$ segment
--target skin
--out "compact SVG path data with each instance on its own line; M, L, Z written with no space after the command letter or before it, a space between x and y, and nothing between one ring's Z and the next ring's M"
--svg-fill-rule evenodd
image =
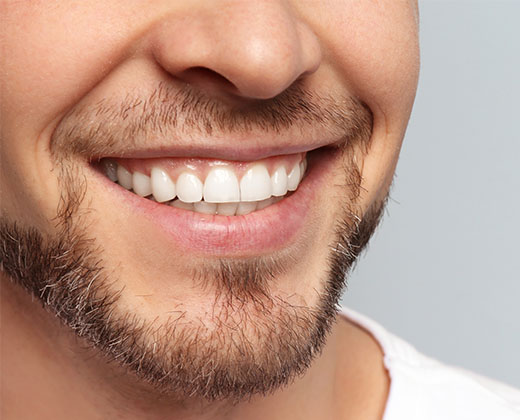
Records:
M356 162L362 175L362 194L358 203L361 214L387 195L414 98L418 75L417 8L415 1L330 1L326 7L315 1L207 2L116 0L110 2L24 1L3 1L1 44L4 58L0 66L2 99L0 106L2 215L51 234L58 230L52 222L60 199L60 189L49 150L51 135L65 114L79 104L93 104L101 98L121 96L129 87L138 86L148 91L159 82L169 83L172 78L198 87L214 97L236 104L273 98L301 78L306 88L325 94L354 95L369 107L374 119L370 150ZM2 280L2 401L4 418L47 418L116 418L270 419L341 418L376 419L382 416L390 383L382 364L382 353L374 339L366 332L344 320L335 323L324 348L307 372L289 385L268 396L256 396L237 405L163 399L150 392L138 392L139 388L116 367L107 367L81 347L70 332L0 273ZM172 287L167 279L179 277L199 255L184 255L169 242L149 231L142 221L131 218L122 224L122 215L116 211L110 196L92 181L87 192L89 234L104 243L104 259L109 269L118 270L125 289L121 305L147 319L163 316L173 299L182 300L195 312L212 298L182 281ZM294 285L303 301L309 303L326 267L327 242L343 202L333 185L341 180L339 171L332 171L326 189L321 193L320 222L316 239L306 251L305 265L290 270L279 280L279 292L289 292ZM258 146L254 136L248 135L246 144ZM289 145L298 145L299 137L284 141ZM166 263L173 253L177 264ZM217 145L226 145L226 138L220 138ZM307 273L297 286L293 283ZM266 140L271 147L277 140Z

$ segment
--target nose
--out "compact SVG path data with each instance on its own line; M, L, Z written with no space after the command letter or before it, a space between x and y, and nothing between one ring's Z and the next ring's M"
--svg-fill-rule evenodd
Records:
M205 1L189 10L173 12L158 24L153 31L151 43L154 57L161 67L175 78L213 92L230 94L245 98L258 99L266 99L274 97L282 92L298 79L302 78L316 71L321 61L321 49L318 39L312 31L290 8L285 2L268 0L256 1L247 1L242 0L233 2L219 1Z

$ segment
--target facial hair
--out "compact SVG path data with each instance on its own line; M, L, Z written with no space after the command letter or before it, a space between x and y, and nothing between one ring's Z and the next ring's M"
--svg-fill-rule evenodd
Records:
M52 157L58 166L62 197L55 219L57 234L50 235L2 216L0 224L1 268L14 283L22 287L77 335L91 345L106 362L117 364L159 393L173 395L180 399L196 398L208 401L227 400L238 402L257 394L268 394L289 383L306 370L321 351L335 317L347 274L379 223L385 201L377 202L362 215L355 205L360 194L361 176L354 157L357 150L367 151L371 131L372 117L367 107L352 98L341 101L319 98L297 86L259 107L239 112L212 104L195 92L187 90L173 97L169 88L160 85L153 94L141 101L148 104L137 120L122 118L121 111L129 107L101 103L94 109L75 110L66 117L51 140ZM196 272L193 278L216 289L211 320L195 320L183 311L174 312L169 319L159 325L120 308L123 290L115 288L116 280L106 267L102 245L88 234L88 222L81 210L89 184L74 159L80 156L87 159L124 148L120 140L130 131L135 142L154 125L164 130L179 128L179 120L184 121L181 128L208 132L249 130L253 127L277 131L296 124L327 124L344 133L345 141L339 151L345 164L345 207L338 218L330 245L328 264L320 279L316 303L311 306L295 305L270 292L270 285L289 269L285 260L259 257L241 261L222 259ZM91 121L94 114L113 123L90 126L84 121ZM127 99L128 103L140 103L135 99Z

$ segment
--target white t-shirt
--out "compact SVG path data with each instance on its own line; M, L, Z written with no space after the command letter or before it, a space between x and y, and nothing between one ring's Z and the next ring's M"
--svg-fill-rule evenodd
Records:
M445 365L421 354L409 344L391 334L375 322L349 309L344 308L341 314L370 333L379 343L384 353L384 363L391 380L390 390L383 420L520 420L520 391L511 387L458 368Z

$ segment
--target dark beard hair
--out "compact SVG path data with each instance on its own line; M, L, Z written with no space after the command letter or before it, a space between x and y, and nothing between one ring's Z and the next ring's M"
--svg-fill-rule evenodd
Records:
M385 202L377 202L361 217L356 215L354 204L360 193L361 176L352 158L354 146L360 145L352 142L345 146L344 156L348 157L345 192L350 203L337 223L326 279L322 281L317 302L313 307L295 305L269 293L269 284L288 267L280 261L258 258L242 261L222 260L216 265L209 266L194 275L194 280L210 285L216 291L211 320L188 320L185 311L174 312L167 321L159 325L130 313L121 313L117 306L123 291L115 289L102 259L103 249L87 233L88 229L80 210L87 186L76 165L62 163L60 181L63 193L56 220L59 234L50 236L2 217L0 225L1 268L14 283L21 286L40 301L47 310L54 314L78 336L86 340L106 360L124 367L158 392L184 399L201 398L210 401L226 399L236 403L257 394L267 394L290 382L305 371L322 348L337 313L337 306L345 285L345 276L377 227ZM76 143L71 154L79 150Z

